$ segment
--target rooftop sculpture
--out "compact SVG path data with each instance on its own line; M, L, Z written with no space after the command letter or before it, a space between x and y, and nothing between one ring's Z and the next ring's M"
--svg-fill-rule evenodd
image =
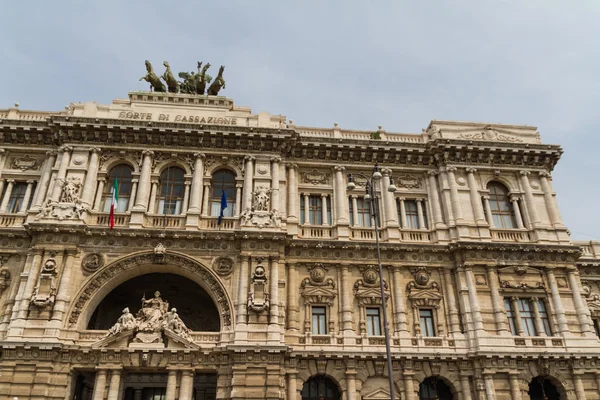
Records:
M214 81L207 71L212 64L206 63L202 68L202 62L197 62L197 72L179 72L178 75L183 81L177 81L174 76L168 61L162 62L166 69L162 76L157 76L149 60L145 61L147 72L148 73L139 80L145 80L150 83L150 90L156 92L182 93L196 95L204 95L207 84L212 82L206 91L206 95L217 96L220 90L225 88L225 81L223 77L224 66L220 67L218 74Z

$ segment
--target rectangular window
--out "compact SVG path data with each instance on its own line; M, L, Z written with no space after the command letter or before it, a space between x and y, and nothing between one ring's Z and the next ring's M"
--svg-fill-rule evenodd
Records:
M308 198L308 222L312 225L322 225L326 222L331 225L331 201L329 196L326 197L327 215L325 216L323 211L323 199L321 195L309 195ZM302 195L300 206L300 214L301 224L305 223L306 219L305 200Z
M536 336L535 324L534 315L532 308L530 299L518 299L518 304L521 321L522 328L526 336Z
M417 202L414 200L408 200L404 201L405 205L406 218L407 226L402 228L409 229L420 229L418 217Z
M326 308L323 306L312 306L312 334L317 335L322 335L327 334L326 321Z
M357 198L358 223L359 227L371 227L370 203L362 198Z
M369 336L381 336L380 308L366 308L367 328L367 332Z
M420 322L421 330L422 335L426 337L431 337L435 336L434 322L433 317L433 309L419 309Z
M552 333L550 324L544 300L543 299L539 299L537 303L539 313L544 329L545 334L548 336L552 336Z
M511 333L516 336L518 333L516 326L516 321L515 316L510 298L504 298L504 303L506 310L509 326Z

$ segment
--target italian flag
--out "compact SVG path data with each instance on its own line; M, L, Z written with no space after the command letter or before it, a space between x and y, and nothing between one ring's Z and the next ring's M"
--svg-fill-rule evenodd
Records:
M109 219L109 223L110 229L114 229L113 228L115 224L115 212L117 207L118 199L118 182L117 178L115 178L114 183L114 185L112 193L112 199L111 203Z

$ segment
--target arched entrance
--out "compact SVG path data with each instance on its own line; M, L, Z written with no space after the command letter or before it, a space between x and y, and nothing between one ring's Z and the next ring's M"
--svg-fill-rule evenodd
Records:
M539 376L532 379L529 385L529 389L528 393L531 400L560 400L561 398L559 391L557 387L550 378L541 376Z
M453 400L453 397L451 389L441 378L434 376L426 378L420 385L419 388L419 400Z
M340 392L336 383L325 375L318 375L312 377L307 381L304 384L301 392L302 400L341 400Z
M188 328L194 331L220 331L220 316L218 310L209 294L196 283L182 276L170 273L151 273L135 277L123 283L111 291L97 306L88 323L87 329L100 330L108 330L117 320L121 315L122 309L127 306L135 316L141 307L141 298L151 298L154 292L158 290L164 300L168 302L170 307L176 308L179 315Z

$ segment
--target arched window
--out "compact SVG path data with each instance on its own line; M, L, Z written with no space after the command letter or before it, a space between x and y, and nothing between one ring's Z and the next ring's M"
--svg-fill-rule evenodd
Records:
M528 393L531 400L559 400L561 397L559 392L556 386L550 379L540 376L533 378L529 385L529 389Z
M325 376L321 375L318 375L311 378L307 381L304 384L301 392L302 400L339 400L341 397L337 385L332 380Z
M168 167L161 173L160 180L160 192L158 196L158 205L157 214L174 215L181 214L184 194L184 171L178 167Z
M115 212L123 213L127 211L131 195L132 181L132 168L128 165L122 164L115 167L110 171L108 179L105 185L103 196L103 203L102 208L103 212L110 212L110 210L116 179L118 187L117 206Z
M225 208L223 214L226 218L235 215L236 192L235 181L235 176L231 171L225 170L217 170L212 176L211 184L210 207L210 216L219 216L220 214L222 194L225 193L227 204L227 208Z
M507 188L503 185L497 182L488 183L489 197L489 205L494 227L498 228L511 229L517 228L517 224L513 207L510 201Z
M419 389L419 400L452 400L453 396L450 387L441 379L435 376L427 378L420 384Z

